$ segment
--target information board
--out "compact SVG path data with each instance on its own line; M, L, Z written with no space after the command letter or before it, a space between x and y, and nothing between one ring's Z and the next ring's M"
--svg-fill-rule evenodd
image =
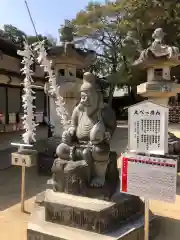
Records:
M146 198L144 199L158 200L171 203L175 202L176 196L176 189L177 167L177 160L175 159L164 158L143 156L129 153L122 155L121 180L121 192L141 197Z
M169 110L167 107L161 106L149 101L145 101L131 106L128 110L128 129L129 133L128 140L128 149L135 152L139 153L158 154L163 155L168 152L168 120Z

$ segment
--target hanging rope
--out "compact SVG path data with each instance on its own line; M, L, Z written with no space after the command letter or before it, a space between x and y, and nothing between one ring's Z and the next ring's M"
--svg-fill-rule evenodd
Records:
M33 59L34 58L31 47L28 44L26 40L24 42L24 49L23 51L19 50L18 49L17 54L23 57L23 59L21 63L25 66L21 69L22 74L25 75L24 81L23 84L24 88L23 89L24 94L22 96L23 107L24 111L23 122L23 128L25 129L25 133L22 135L24 143L27 144L31 144L31 143L36 141L35 137L36 133L36 126L39 125L35 123L34 116L34 112L35 106L33 105L33 101L35 98L34 94L35 94L32 89L32 85L33 81L32 76L33 72L30 67L34 64Z

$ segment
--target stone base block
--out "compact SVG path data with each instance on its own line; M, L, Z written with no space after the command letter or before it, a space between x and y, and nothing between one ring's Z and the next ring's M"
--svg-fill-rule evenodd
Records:
M132 221L120 227L118 230L110 232L106 234L100 234L83 230L65 226L45 221L45 212L43 207L37 207L32 215L29 224L28 222L27 236L27 240L93 240L144 240L144 221L143 216L134 221ZM150 226L150 236L149 240L154 239L155 236L157 236L159 227L157 218L152 218Z
M130 219L134 219L143 214L144 209L143 204L139 198L133 196L122 194L119 196L115 202L107 201L72 195L70 194L53 192L55 191L48 189L45 194L45 219L46 221L73 227L79 228L90 231L101 233L106 232L112 229L115 229L116 227Z

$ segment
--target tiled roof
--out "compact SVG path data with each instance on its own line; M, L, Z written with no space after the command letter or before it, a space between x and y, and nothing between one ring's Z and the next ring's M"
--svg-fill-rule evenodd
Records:
M10 56L11 56L19 58L19 56L17 54L17 50L20 49L20 46L14 43L8 39L1 37L0 38L0 51L1 51L6 54Z

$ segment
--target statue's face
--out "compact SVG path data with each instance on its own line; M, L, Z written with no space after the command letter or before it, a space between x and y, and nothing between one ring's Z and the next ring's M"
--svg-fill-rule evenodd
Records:
M92 90L93 91L88 90L86 91L82 91L81 93L81 97L80 104L83 108L85 110L90 114L91 113L97 108L98 104L98 96L97 92Z

